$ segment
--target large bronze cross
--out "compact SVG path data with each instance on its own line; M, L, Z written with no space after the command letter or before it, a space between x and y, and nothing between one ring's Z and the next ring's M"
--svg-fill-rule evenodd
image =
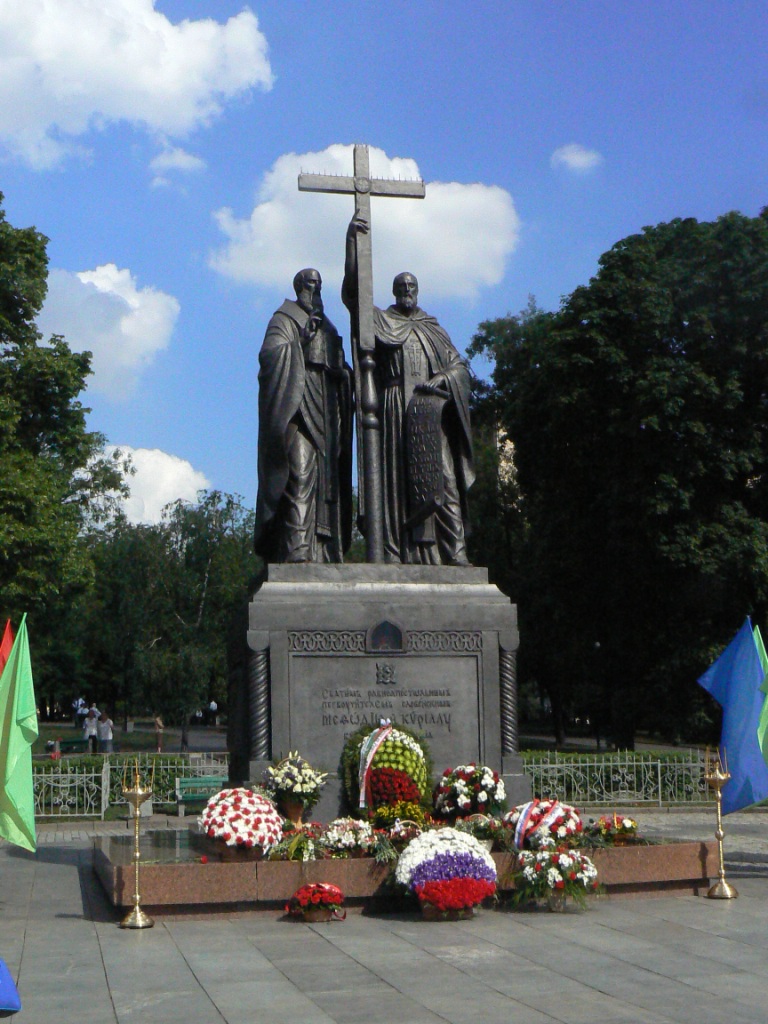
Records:
M358 437L363 453L363 479L361 484L365 511L366 557L369 562L384 561L383 534L383 510L379 411L374 377L375 363L374 356L375 342L373 318L373 287L371 230L357 234L357 309L354 317L352 350L359 406ZM327 193L353 194L355 198L355 213L371 223L370 196L425 198L424 182L370 178L368 145L354 145L354 176L300 173L298 180L298 190Z

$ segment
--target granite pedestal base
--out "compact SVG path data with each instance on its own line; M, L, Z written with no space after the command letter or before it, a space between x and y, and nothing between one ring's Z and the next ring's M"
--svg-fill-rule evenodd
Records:
M153 861L152 842L164 849L180 842L179 836L151 833L145 837L141 881L142 905L155 912L183 907L219 909L224 905L254 908L286 900L298 887L311 881L337 884L349 900L392 897L391 866L378 864L372 858L300 862L268 861L234 863L202 862L197 850L180 849L180 860ZM705 894L718 869L718 850L716 842L683 842L590 851L603 890L612 896L661 895L673 891ZM110 838L95 840L93 865L111 902L116 906L129 906L133 903L134 873L131 842ZM498 874L498 887L501 892L513 888L514 854L497 852L493 854Z
M334 773L346 739L361 726L375 726L385 718L425 736L437 769L473 761L503 769L510 806L531 796L517 753L517 707L515 660L518 641L516 607L490 582L485 568L440 566L271 564L249 607L249 648L247 718L241 737L252 780L258 779L263 764L297 750L314 765ZM331 784L313 817L338 814L339 787Z

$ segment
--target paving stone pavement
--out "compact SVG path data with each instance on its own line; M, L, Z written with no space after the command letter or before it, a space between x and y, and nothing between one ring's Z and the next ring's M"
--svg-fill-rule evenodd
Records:
M126 832L127 822L41 826L36 855L0 843L0 952L17 981L23 1004L19 1024L134 1024L330 1024L397 1022L404 1024L593 1024L756 1024L768 1004L768 958L765 953L768 916L768 813L740 812L724 819L727 872L741 894L737 900L717 901L695 896L600 898L584 913L481 911L472 921L428 923L411 914L375 915L349 914L346 921L304 926L273 912L161 917L152 930L122 931L90 867L93 836ZM714 811L673 812L627 809L650 837L709 839L715 831ZM155 816L143 826L187 828L188 820Z

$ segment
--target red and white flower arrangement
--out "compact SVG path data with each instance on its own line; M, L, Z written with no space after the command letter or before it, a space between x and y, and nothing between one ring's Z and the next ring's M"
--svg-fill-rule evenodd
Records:
M325 908L331 910L336 918L343 920L347 913L343 909L344 897L341 888L328 883L308 883L298 889L285 905L285 913L297 917L303 917L305 912L317 908Z
M578 811L572 806L556 800L535 800L519 805L502 817L503 826L514 831L514 846L518 849L540 849L548 847L568 845L576 842L579 835L583 830L583 825Z
M421 904L428 904L443 912L474 907L487 897L492 896L496 889L496 868L494 860L474 837L451 828L443 828L422 833L411 841L399 858L395 874L396 881L407 888L417 896Z
M564 848L556 849L544 848L537 850L524 850L519 853L516 871L514 875L515 902L520 903L557 895L570 896L583 906L587 895L598 891L597 871L591 860L579 850Z
M246 788L233 788L223 790L211 797L199 819L200 826L207 836L221 840L229 846L237 846L249 848L260 847L265 854L281 840L283 833L283 821L274 804L266 797Z
M480 814L493 815L501 810L506 796L504 784L497 772L488 767L472 763L445 770L434 794L435 813L440 817L458 816L468 816L472 814Z

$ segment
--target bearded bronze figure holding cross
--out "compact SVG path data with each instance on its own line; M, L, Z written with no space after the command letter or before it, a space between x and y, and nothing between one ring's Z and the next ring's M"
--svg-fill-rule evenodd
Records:
M369 177L368 146L354 146L354 177L304 174L298 178L301 190L355 195L355 212L347 233L342 299L350 311L358 452L358 522L365 537L367 562L466 565L467 492L474 479L469 413L470 376L467 366L438 322L418 307L418 282L410 272L397 275L393 287L395 303L384 311L373 304L370 222L370 196L423 198L426 190L420 181L393 181ZM280 363L282 356L275 357L275 321L285 310L286 303L270 323L260 357L259 496L257 507L257 550L270 561L341 561L349 543L343 510L348 506L346 448L336 442L344 436L347 411L343 401L335 400L328 422L329 437L306 437L306 411L302 414L295 386L284 374L266 372L266 367ZM302 469L322 456L327 471L329 452L336 452L339 469L327 493L338 495L333 512L337 532L317 541L318 524L330 518L315 476ZM306 333L311 330L312 311L308 308L304 324L296 320L302 340L293 352L297 360L311 350ZM336 377L328 386L339 397L339 374L348 369L337 352L322 371ZM295 451L303 436L308 443L300 459ZM300 509L294 497L298 492L303 496ZM298 521L304 522L302 534L297 534Z

